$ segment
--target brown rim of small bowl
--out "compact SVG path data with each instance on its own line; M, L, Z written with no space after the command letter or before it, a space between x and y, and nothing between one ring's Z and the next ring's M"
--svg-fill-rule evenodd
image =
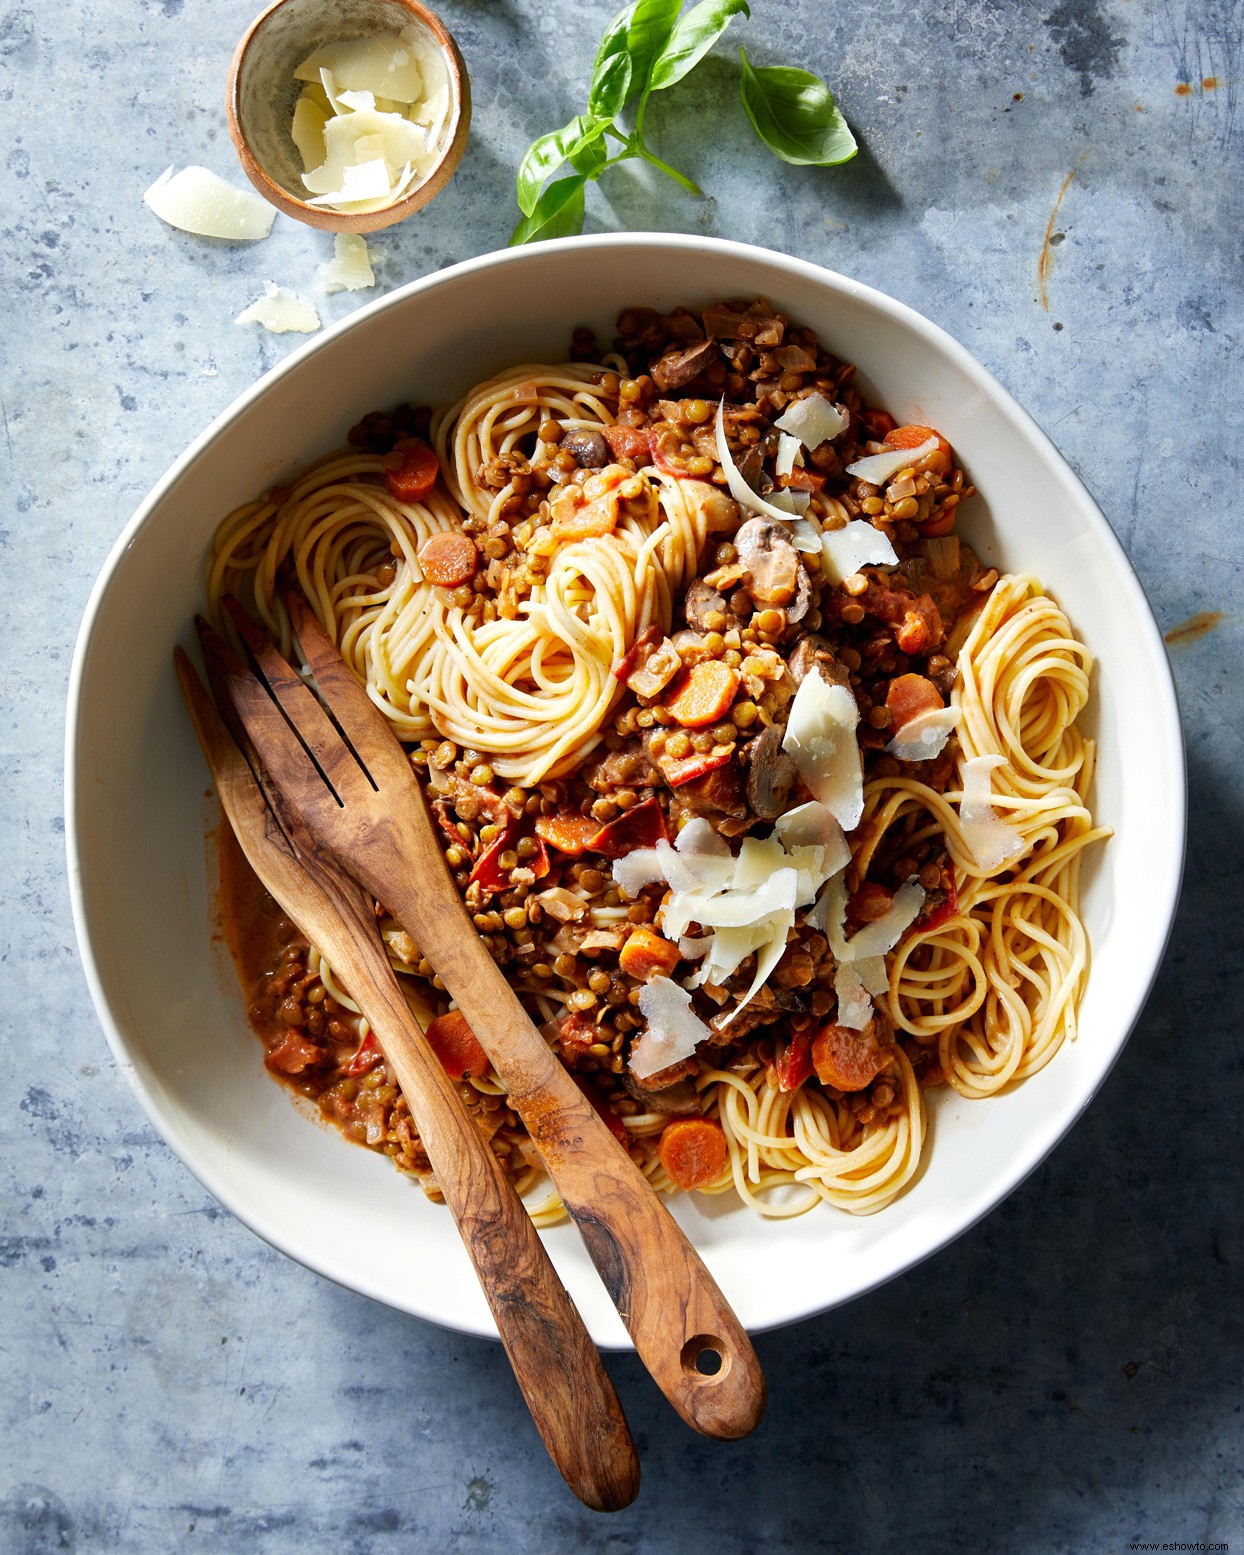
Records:
M446 186L462 157L468 139L471 117L470 79L456 41L439 17L417 0L390 0L428 28L442 49L449 75L451 95L456 121L453 134L428 177L418 187L391 206L365 213L346 213L311 205L292 195L270 176L251 149L239 112L239 78L245 58L260 29L278 11L297 0L275 0L250 25L234 52L229 71L226 105L228 130L246 175L259 193L279 210L308 225L336 233L368 233L392 226L424 207Z

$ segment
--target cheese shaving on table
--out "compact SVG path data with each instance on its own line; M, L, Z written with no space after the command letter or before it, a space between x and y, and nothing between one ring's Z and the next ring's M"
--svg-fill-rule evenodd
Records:
M1020 832L997 814L993 808L991 774L994 769L1005 764L1005 757L989 754L964 761L961 766L962 798L959 809L959 818L963 836L978 867L991 874L1023 853L1026 845Z
M171 166L144 192L143 201L162 220L179 230L198 235L237 241L256 241L268 237L276 214L275 209L253 191L237 189L203 166L189 166L174 174Z
M629 1063L632 1072L640 1079L648 1078L694 1055L697 1045L711 1037L711 1031L692 1010L690 994L666 977L656 975L640 989L639 1009L647 1023L646 1031L633 1046Z
M837 437L847 429L850 420L847 415L817 391L789 404L784 413L775 423L777 428L798 438L806 449L814 450L823 443Z
M887 753L900 760L911 761L924 761L932 759L941 753L958 722L958 710L953 707L927 709L902 724L886 747Z
M897 565L898 557L888 536L865 520L850 520L842 529L823 532L821 539L823 573L830 582L837 584L858 571L865 565Z
M901 470L912 467L920 460L940 447L938 437L932 437L914 449L889 450L857 460L846 468L846 473L876 486L882 485Z
M235 318L235 323L239 325L258 323L271 333L299 332L310 333L321 328L321 321L315 308L309 301L272 283L267 283L265 295L253 303Z
M791 705L781 748L793 758L801 778L817 800L826 806L846 832L853 830L863 814L863 772L856 732L860 714L853 695L846 687L830 683L821 673L815 672L806 675Z
M322 289L327 293L368 288L374 286L375 279L366 242L360 234L341 233L336 235L334 257L317 268Z

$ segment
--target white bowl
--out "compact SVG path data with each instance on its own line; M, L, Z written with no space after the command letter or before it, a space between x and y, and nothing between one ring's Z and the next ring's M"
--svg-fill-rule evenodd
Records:
M256 1233L313 1269L402 1310L472 1334L495 1333L451 1221L386 1161L309 1122L266 1072L216 927L205 848L207 774L179 697L171 656L202 602L202 556L226 512L337 444L366 411L408 400L445 403L497 368L525 360L563 360L573 326L593 324L607 342L620 307L764 295L859 369L866 393L903 419L935 425L951 439L981 495L965 507L963 529L989 564L1036 573L1061 602L1099 661L1091 723L1101 742L1094 809L1117 833L1087 869L1084 911L1094 954L1079 1036L1038 1076L987 1102L931 1094L931 1137L922 1174L896 1204L870 1219L824 1210L775 1224L715 1199L679 1198L672 1206L747 1327L756 1331L799 1319L858 1296L945 1245L1003 1199L1055 1145L1092 1098L1124 1044L1157 969L1175 907L1182 862L1185 807L1183 753L1175 698L1161 638L1125 554L1091 498L1041 431L967 351L910 309L850 280L797 260L732 242L633 234L566 240L467 261L381 298L293 354L233 404L180 458L139 509L114 548L91 596L73 664L67 743L67 839L74 912L87 977L108 1040L154 1126L203 1184ZM560 1226L546 1238L554 1259L598 1343L621 1348L630 1343L573 1229Z

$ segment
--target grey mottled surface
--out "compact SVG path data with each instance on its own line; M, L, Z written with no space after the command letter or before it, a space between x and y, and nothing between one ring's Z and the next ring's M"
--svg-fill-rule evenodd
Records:
M645 1458L640 1505L607 1521L581 1510L562 1489L533 1434L498 1347L433 1330L329 1285L275 1254L217 1209L151 1131L112 1063L76 963L62 861L61 716L72 641L91 580L128 515L174 454L297 337L273 338L229 323L267 279L308 287L329 240L280 217L268 243L235 247L174 234L143 209L140 192L167 163L198 161L237 177L220 107L226 63L256 0L85 0L63 7L5 0L0 7L0 145L3 653L5 1039L0 1060L0 1551L354 1552L974 1550L1116 1552L1137 1540L1244 1542L1240 1190L1244 1075L1240 1046L1241 686L1241 183L1239 122L1244 14L1233 0L952 0L945 6L756 0L747 40L757 61L801 60L832 81L865 149L853 166L827 173L782 167L757 146L735 106L732 55L716 58L651 114L652 141L710 191L704 202L624 170L590 204L590 224L709 232L758 241L826 263L905 299L953 332L1000 377L1067 453L1126 544L1165 630L1204 610L1224 621L1174 653L1188 734L1192 816L1187 887L1164 971L1130 1047L1087 1117L1041 1171L961 1243L862 1303L758 1342L773 1390L766 1424L746 1446L711 1446L682 1429L633 1360L610 1361ZM571 116L611 0L449 0L444 8L476 83L476 130L459 176L427 212L377 241L385 288L506 241L514 163L530 136ZM1073 172L1053 222L1045 307L1037 263L1059 193ZM338 295L323 310L335 319L360 299Z

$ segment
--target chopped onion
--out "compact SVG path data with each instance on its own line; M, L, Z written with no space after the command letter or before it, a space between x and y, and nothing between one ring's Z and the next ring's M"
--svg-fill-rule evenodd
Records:
M862 458L846 467L846 473L875 486L881 486L900 470L914 466L919 460L940 447L939 439L932 437L914 449L891 450Z
M254 241L268 237L276 213L274 208L254 192L235 188L207 169L199 166L189 166L174 174L171 166L146 190L143 200L158 217L175 228L193 234L229 240Z

